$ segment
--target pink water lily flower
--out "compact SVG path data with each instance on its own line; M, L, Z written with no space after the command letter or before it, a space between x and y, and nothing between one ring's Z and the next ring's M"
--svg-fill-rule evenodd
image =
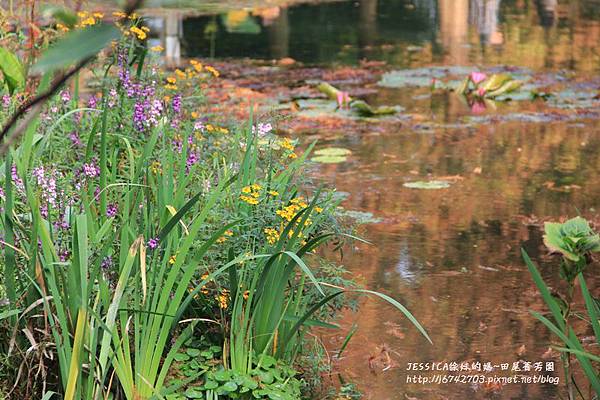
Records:
M479 114L484 112L486 109L485 103L477 101L475 101L471 106L471 112L475 114Z
M470 76L470 77L474 84L476 84L476 85L483 81L487 78L487 75L485 73L479 72L472 72Z
M348 105L349 101L350 103L350 98L348 92L340 91L338 91L337 96L337 103L339 108L343 108Z
M486 92L487 91L483 88L478 88L477 91L478 96L480 97L484 97Z

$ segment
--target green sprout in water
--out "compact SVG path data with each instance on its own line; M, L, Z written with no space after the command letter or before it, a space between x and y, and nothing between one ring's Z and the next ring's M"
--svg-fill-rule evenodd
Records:
M578 274L584 270L588 262L588 254L600 251L600 236L592 230L587 221L579 216L562 223L545 222L545 227L544 244L554 253L560 253L564 259L561 265L561 276L568 281L572 282Z

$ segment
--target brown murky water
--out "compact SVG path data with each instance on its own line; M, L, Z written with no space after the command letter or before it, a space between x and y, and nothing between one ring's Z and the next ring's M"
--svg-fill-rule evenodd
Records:
M600 206L600 104L590 96L600 88L600 1L469 0L360 0L277 8L234 15L246 31L234 30L226 16L205 16L181 20L183 52L193 56L211 54L218 57L291 58L312 64L356 64L362 59L386 61L390 70L431 66L476 66L485 72L501 65L514 66L517 74L533 76L553 87L560 84L564 102L521 101L475 110L461 102L456 94L408 85L397 88L370 87L369 102L404 106L408 122L383 127L373 123L358 133L340 128L305 136L301 140L320 139L319 147L345 147L353 152L346 163L315 166L314 174L350 195L343 204L346 209L369 212L382 221L364 226L363 233L374 245L361 245L342 261L369 288L392 295L408 307L430 333L434 345L430 345L396 310L374 299L365 300L358 313L345 315L340 332L322 338L333 352L340 346L346 333L355 322L359 327L336 368L343 378L357 383L367 399L559 399L554 384L483 385L470 383L428 384L406 383L408 362L490 362L495 365L521 360L534 362L558 360L546 353L553 338L528 312L545 308L519 255L522 247L540 264L547 281L556 283L558 274L545 254L541 238L542 221L580 214L595 219ZM449 188L437 190L409 189L403 183L444 177L452 182ZM557 362L555 373L548 373L564 381ZM582 90L586 101L574 100Z

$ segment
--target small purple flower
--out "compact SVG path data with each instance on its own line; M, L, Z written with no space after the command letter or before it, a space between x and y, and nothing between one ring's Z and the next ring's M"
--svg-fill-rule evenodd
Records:
M2 103L4 108L8 108L10 106L11 102L11 97L8 95L6 94L2 96Z
M14 163L11 168L11 175L13 183L14 183L18 190L24 190L24 185L22 179L19 178L17 171L16 165Z
M70 252L66 249L59 251L59 257L61 262L65 262L68 260L70 256Z
M201 120L197 120L194 124L194 128L192 128L196 131L202 131L204 129L204 125L202 121Z
M72 144L78 147L79 147L83 144L82 143L77 132L75 131L74 131L69 134L69 139L71 140Z
M117 92L115 88L111 88L109 92L109 97L107 101L107 104L109 108L113 108L116 104L116 100L118 96Z
M158 247L159 243L159 238L157 237L155 238L151 238L147 243L148 247L152 249L156 249Z
M181 112L181 102L182 98L181 94L175 94L172 101L172 106L174 111L176 114L180 114Z
M60 93L61 100L66 104L67 103L71 100L70 92L67 90L62 90Z
M47 211L47 204L49 204L56 207L56 202L58 197L56 181L56 175L57 175L55 171L46 171L43 165L38 167L37 167L32 170L32 175L35 179L38 186L41 190L41 198L48 203L42 206L46 206Z
M107 206L106 215L109 218L111 218L115 216L118 212L118 208L116 204L112 203Z
M91 108L96 108L98 100L98 98L94 95L90 97L88 101L88 107Z
M253 126L252 129L252 133L258 136L259 137L263 137L265 136L272 131L273 127L270 123L265 124L261 123L260 122L257 126Z
M83 166L83 171L84 175L90 178L94 178L100 175L100 170L98 166L94 163L92 162L90 163L84 163Z
M196 152L190 152L187 158L186 163L186 171L189 173L190 168L199 161L199 158Z
M105 257L104 257L101 262L101 268L105 270L106 270L112 267L112 262L113 264L112 258L110 255Z

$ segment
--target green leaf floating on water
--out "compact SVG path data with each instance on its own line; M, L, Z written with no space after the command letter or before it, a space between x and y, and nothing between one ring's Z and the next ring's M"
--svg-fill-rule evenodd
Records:
M316 156L311 159L314 162L326 164L332 164L345 162L348 158L345 156L330 156L325 155L321 156Z
M314 154L320 156L347 156L351 154L351 152L349 149L337 147L332 147L328 148L323 148L315 151Z
M450 183L446 181L436 180L430 181L421 181L407 182L402 185L405 187L415 189L444 189L450 187Z
M330 163L328 164L346 162L347 158L352 152L348 149L336 147L332 147L330 148L326 148L320 149L314 152L315 155L312 159L312 161L320 163Z
M328 96L332 100L338 101L340 95L344 95L348 102L349 108L358 114L363 117L368 117L388 115L395 114L399 108L387 106L373 107L364 101L362 100L354 99L348 96L347 93L343 92L326 82L322 82L316 87L320 92Z

